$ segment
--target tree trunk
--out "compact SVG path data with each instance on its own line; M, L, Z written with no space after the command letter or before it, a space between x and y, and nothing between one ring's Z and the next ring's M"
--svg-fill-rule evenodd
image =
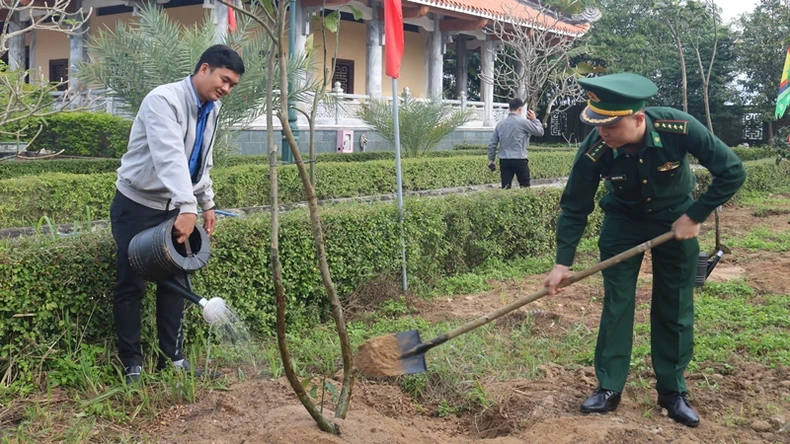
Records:
M276 155L271 133L273 125L271 102L267 99L269 106L267 110L267 122L270 142L269 149L272 222L271 246L273 270L276 298L277 338L286 378L300 401L322 431L339 435L339 428L325 418L312 402L296 375L287 346L285 328L285 313L286 303L278 251L278 234L279 230L278 217ZM283 131L287 131L293 140L288 124L287 111L288 88L287 57L283 41L285 34L285 19L284 14L285 6L281 6L279 13L277 36L278 34L277 47L279 54L277 61L280 69L280 113L279 118ZM272 57L269 62L269 82L274 76L274 61ZM268 90L273 91L271 83Z
M673 33L675 37L675 41L679 56L679 60L681 69L682 89L683 109L684 112L688 112L688 87L687 72L684 54L683 53L683 46L680 37L677 33Z
M341 304L331 277L326 252L324 235L320 220L316 195L309 174L304 165L299 148L290 128L286 123L288 111L287 94L283 91L279 116L283 132L289 145L301 179L308 205L316 251L323 283L332 309L331 313L336 325L340 341L344 373L342 387L335 414L336 417L345 418L349 405L354 382L353 361L353 354ZM280 66L282 83L284 84L287 77L286 66L283 62ZM285 60L285 51L281 49L281 60Z
M340 339L344 373L342 388L336 411L336 417L345 418L352 392L354 379L353 364L353 355L342 309L331 275L326 255L324 236L318 212L317 199L307 171L304 165L297 145L290 128L283 124L283 130L295 160L307 199L316 251L323 283L330 301L332 313ZM281 108L280 120L284 115L287 120L287 112L283 113Z

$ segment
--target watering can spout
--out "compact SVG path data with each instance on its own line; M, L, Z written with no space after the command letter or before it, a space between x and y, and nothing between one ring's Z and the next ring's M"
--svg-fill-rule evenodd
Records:
M721 250L719 250L710 261L707 265L706 274L706 278L710 276L711 273L719 262L723 256L724 252Z

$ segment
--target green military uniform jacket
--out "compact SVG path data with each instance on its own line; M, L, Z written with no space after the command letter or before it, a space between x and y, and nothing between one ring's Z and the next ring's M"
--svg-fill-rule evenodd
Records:
M695 186L696 179L689 165L688 154L693 155L714 176L711 185L684 213L697 222L704 222L712 211L730 199L745 181L746 173L741 161L734 152L691 115L671 108L663 107L650 107L645 110L646 132L643 144L638 154L628 154L607 146L595 128L583 142L578 152L560 202L561 210L557 225L557 264L570 266L573 262L577 245L585 229L588 215L594 210L594 199L600 180L604 181L608 191L599 204L606 213L614 212L637 221L644 218L660 218L675 206L687 201Z

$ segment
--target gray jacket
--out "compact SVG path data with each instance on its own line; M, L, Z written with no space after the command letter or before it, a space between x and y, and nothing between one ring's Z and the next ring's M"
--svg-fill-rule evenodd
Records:
M180 213L197 213L198 204L204 210L214 208L214 196L209 171L213 165L213 148L220 105L218 101L208 116L202 142L203 148L197 174L197 183L192 183L188 163L195 142L198 113L197 99L189 77L181 81L160 86L151 91L144 99L134 120L129 138L128 149L122 158L116 183L117 190L136 203L155 209L165 210L169 200L169 209L178 208Z
M527 150L530 135L543 136L544 130L540 120L536 119L530 120L521 115L511 112L508 116L497 124L489 143L488 152L488 161L494 161L496 154L497 146L499 146L499 153L498 157L501 159L528 159Z

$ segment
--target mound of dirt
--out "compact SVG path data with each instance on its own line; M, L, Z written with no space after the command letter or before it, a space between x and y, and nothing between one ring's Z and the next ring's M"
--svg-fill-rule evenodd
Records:
M754 284L757 288L763 291L778 295L790 295L790 258L785 254L771 254L763 253L763 261L756 261L746 266L746 273L748 280Z

